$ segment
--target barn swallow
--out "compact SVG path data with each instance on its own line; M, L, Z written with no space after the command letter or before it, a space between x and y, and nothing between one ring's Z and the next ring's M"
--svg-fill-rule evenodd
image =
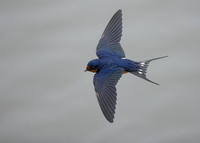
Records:
M148 65L151 61L167 57L167 56L160 57L147 60L139 61L137 62L129 59L125 59L125 54L121 46L120 42L122 34L122 10L118 10L113 16L106 27L100 39L96 49L96 54L98 57L98 59L91 60L87 65L86 70L84 71L88 71L96 73L94 76L93 81L97 99L101 109L106 119L111 123L113 122L114 118L116 102L117 98L116 87L115 87L118 81L124 73L130 73L139 77L154 84L159 85L159 84L150 80L146 77L146 73Z

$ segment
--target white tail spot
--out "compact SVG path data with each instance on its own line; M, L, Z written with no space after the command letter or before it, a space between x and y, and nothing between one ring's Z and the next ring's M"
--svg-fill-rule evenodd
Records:
M142 74L142 72L140 71L137 73Z
M142 66L144 66L146 64L142 62L142 63L139 64Z

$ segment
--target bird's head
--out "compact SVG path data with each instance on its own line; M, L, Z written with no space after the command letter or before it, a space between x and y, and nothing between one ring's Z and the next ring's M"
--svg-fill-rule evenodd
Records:
M99 60L97 59L95 59L91 61L87 64L85 72L86 71L95 72L96 73L99 69Z

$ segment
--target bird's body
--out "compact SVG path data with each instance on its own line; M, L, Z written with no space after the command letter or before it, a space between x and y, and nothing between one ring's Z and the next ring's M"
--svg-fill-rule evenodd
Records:
M102 111L104 115L109 122L113 122L115 110L117 92L116 94L116 88L115 86L120 78L121 78L122 74L126 73L130 73L135 75L150 82L158 85L158 84L146 78L146 71L149 63L153 60L155 60L166 57L167 56L137 62L127 59L123 59L125 58L125 54L119 42L120 42L122 34L122 15L121 10L118 10L111 19L103 33L103 34L98 44L96 49L96 53L99 58L100 59L95 59L90 61L86 67L86 71L88 71L96 73L94 77L93 83L94 85L97 98Z
M127 59L122 59L114 56L110 56L110 57L99 59L95 59L90 62L97 64L95 65L97 65L96 70L98 70L93 72L98 72L98 71L112 68L117 67L122 68L124 69L124 73L137 71L138 70L140 66L138 64L140 63Z

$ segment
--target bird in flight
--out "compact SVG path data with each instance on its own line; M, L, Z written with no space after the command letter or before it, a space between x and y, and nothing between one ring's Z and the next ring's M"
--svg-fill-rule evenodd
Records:
M94 76L93 82L96 94L97 99L101 109L106 119L111 123L113 122L115 113L116 103L117 98L116 87L115 87L118 81L124 73L130 73L139 77L154 84L159 85L159 84L150 80L146 77L146 72L148 65L151 61L167 57L167 56L160 57L156 58L137 62L129 59L125 59L125 54L120 44L120 42L122 34L122 11L120 8L113 16L106 27L100 39L96 49L96 54L98 57L98 59L91 60L87 65L86 70L84 71L88 71L96 73Z

